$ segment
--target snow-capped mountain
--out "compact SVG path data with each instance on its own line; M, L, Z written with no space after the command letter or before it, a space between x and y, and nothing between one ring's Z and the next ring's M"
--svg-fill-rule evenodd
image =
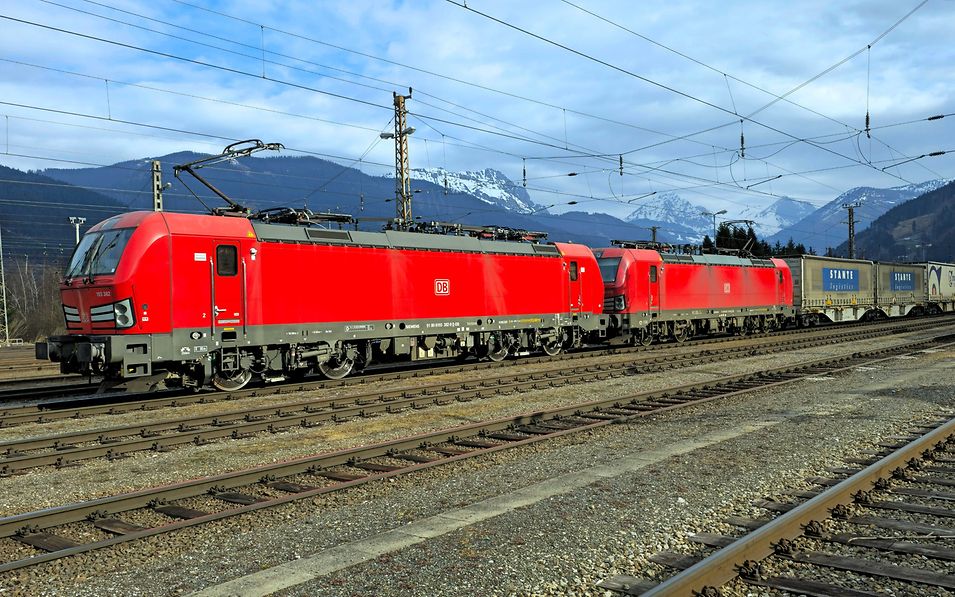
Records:
M656 222L664 225L668 224L691 229L699 234L699 238L693 241L698 242L707 233L712 234L713 223L711 218L702 215L705 209L686 200L674 192L665 192L641 200L641 204L623 220L632 223L644 223L648 221Z
M786 197L782 197L767 207L753 206L745 208L734 217L734 219L754 220L754 228L758 236L762 238L774 234L780 230L797 222L813 213L817 208L808 202L800 201Z
M691 228L697 235L684 238L685 242L701 242L704 235L713 235L713 217L702 215L707 209L691 203L673 192L666 192L643 200L643 204L624 219L628 222L635 223L654 221L676 228ZM781 198L767 207L758 206L746 207L740 210L727 206L727 213L718 216L717 221L738 219L754 221L754 229L761 238L801 219L816 209L811 204L787 198Z
M499 171L490 168L478 171L451 172L441 168L430 168L426 169L412 169L411 178L426 181L441 187L446 187L449 192L469 194L489 204L499 206L511 211L524 214L537 213L547 213L546 208L532 201L525 188L519 184L512 181Z
M857 233L865 229L877 218L894 207L921 195L939 188L951 181L939 180L932 180L921 183L889 188L857 187L849 190L822 207L791 225L784 227L768 239L771 243L778 241L784 244L791 238L796 242L815 249L821 254L828 247L836 247L846 240L848 232L847 223L847 211L842 205L853 204L859 205L855 210L855 228Z

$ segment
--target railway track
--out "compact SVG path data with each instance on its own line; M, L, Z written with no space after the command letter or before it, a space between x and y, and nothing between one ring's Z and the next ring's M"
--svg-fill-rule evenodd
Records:
M371 445L277 463L9 517L0 519L0 543L4 543L2 552L15 558L0 565L0 573L137 539L255 511L389 477L516 447L660 412L691 406L738 394L792 382L807 376L826 374L920 350L941 346L954 338L950 336L909 343L899 347L810 362L757 374L730 376L717 380L660 391L618 396L524 415L467 425Z
M397 380L480 369L491 369L545 362L576 360L611 355L665 351L677 346L701 346L738 342L741 338L734 336L694 338L683 344L662 343L646 347L617 346L611 347L595 347L555 356L538 356L522 355L517 359L509 359L502 362L487 362L444 364L429 363L408 365L388 365L371 368L367 372L340 380L323 379L292 381L281 381L271 385L253 387L233 392L210 391L198 393L170 391L131 395L124 392L96 393L96 389L77 382L62 390L60 383L37 390L28 389L3 391L4 382L0 379L0 414L50 411L49 421L64 417L52 412L87 406L100 406L99 410L87 409L84 414L108 414L237 399L252 396L275 395L313 389L325 389L386 380ZM855 322L817 328L783 330L750 338L789 338L822 333L836 336L859 329L883 329L914 330L931 328L947 321L955 321L955 313L926 318L869 322ZM28 401L26 406L1 406ZM60 380L62 376L50 376L44 379ZM11 383L24 383L19 379Z
M787 330L770 335L752 336L742 339L738 337L707 338L680 344L659 344L652 347L617 347L566 353L555 356L530 356L499 362L482 362L437 366L390 368L338 380L319 379L312 381L287 382L229 392L204 392L200 393L164 392L131 396L123 393L103 394L82 394L68 399L37 403L21 406L0 406L0 427L21 424L25 422L37 423L107 414L122 414L131 412L210 403L323 389L347 388L353 386L369 385L378 382L422 378L434 375L498 369L543 363L568 362L604 356L616 356L633 354L652 355L659 354L661 359L667 359L675 351L743 342L785 343L795 339L809 336L837 340L847 337L854 338L866 337L870 330L882 335L933 328L955 320L955 316L942 316L915 320L883 322L877 325L861 323L819 328ZM20 400L35 400L28 391L18 396Z
M19 379L12 381L0 382L0 404L16 401L53 399L70 396L92 394L98 389L99 380L93 381L85 377L57 375L34 378Z
M711 597L759 588L809 595L839 595L857 597L886 594L878 582L894 583L894 591L909 594L944 593L955 590L955 575L951 574L955 551L952 547L955 492L955 417L920 426L909 436L881 443L873 456L852 460L853 467L833 469L834 477L808 479L816 489L784 492L785 500L759 500L756 504L776 518L730 517L725 522L749 534L696 533L688 540L714 552L709 555L689 555L668 551L651 556L650 561L681 572L661 583L629 576L619 576L600 582L598 587L627 595L703 595Z
M476 381L428 384L365 392L345 397L316 398L214 414L178 418L141 424L101 428L0 442L0 476L42 466L64 466L95 458L115 458L137 451L157 451L220 440L245 438L257 433L272 433L351 419L476 399L499 394L594 381L608 378L696 365L759 352L763 354L807 348L827 344L834 340L828 333L818 336L791 338L785 342L763 339L717 352L708 350L604 362L598 365L560 366L534 372L488 376ZM0 419L0 424L7 426L20 422L43 422L49 414L30 411L22 417L10 416ZM839 335L840 342L878 336L886 330L862 329Z
M116 392L96 395L96 388L88 387L89 383L80 383L81 376L65 376L54 372L59 370L54 363L36 361L31 345L30 349L14 349L16 354L0 355L0 376L5 372L18 377L10 379L0 379L0 405L7 403L71 397L78 402L89 403L112 403L121 401L130 394L123 392ZM584 358L593 354L611 354L616 352L666 348L670 344L657 344L650 347L633 347L595 348L552 357L532 357L533 359ZM385 366L376 369L396 373L399 378L408 375L413 376L420 371L429 371L435 368L433 364L426 363L421 365ZM886 322L850 322L837 324L839 329L846 329L868 326L901 325L911 324L911 319ZM723 337L690 338L687 344L694 345L734 341L736 337ZM812 330L794 329L772 332L773 336L782 337L801 334ZM13 386L33 385L33 382L54 382L50 385L36 389L28 388L18 392ZM941 318L955 319L955 314L943 314L930 317L937 321ZM508 366L513 360L505 363L485 363L485 366ZM50 408L56 408L58 404L50 402ZM367 376L357 376L350 379L361 379ZM449 369L440 364L437 369ZM61 380L66 380L66 386L61 385ZM929 318L921 318L917 321L924 321ZM168 392L177 395L181 392Z
M0 379L0 389L15 389L16 386L31 385L47 383L55 383L65 381L87 380L87 377L71 374L63 374L58 373L50 375L25 377L26 378L6 379Z
M11 347L0 350L0 375L11 374L16 374L24 376L32 376L38 373L41 375L44 373L59 372L59 365L49 362L44 362L38 361L35 357L34 346L31 344L26 347L18 348Z

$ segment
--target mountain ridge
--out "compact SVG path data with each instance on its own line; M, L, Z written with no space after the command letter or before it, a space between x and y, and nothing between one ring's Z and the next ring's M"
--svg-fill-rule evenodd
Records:
M853 188L841 194L809 215L772 235L766 240L771 243L776 242L786 243L791 237L796 243L814 247L821 253L828 247L836 247L845 241L847 236L846 211L842 206L848 204L861 204L855 211L856 220L855 225L857 234L865 229L876 219L894 207L902 204L928 192L934 191L949 182L942 180L930 180L921 183L904 185L898 187L882 188L863 186Z
M281 206L351 214L361 219L378 221L367 225L381 227L382 221L395 216L395 182L393 176L371 176L353 168L311 156L285 156L261 158L256 156L225 162L200 170L202 176L235 201L254 210ZM489 169L458 175L433 169L412 171L413 215L420 219L477 225L504 226L546 232L552 240L570 241L593 246L608 246L613 238L649 238L647 231L605 214L600 227L579 213L552 214L531 199L524 188L497 171ZM133 209L152 209L150 164L155 158L161 162L165 180L170 186L162 193L166 210L202 213L206 211L193 195L193 191L208 207L221 206L223 201L190 176L183 175L181 180L169 175L175 165L204 157L191 152L180 152L159 157L130 160L106 167L46 170L47 175L70 184L108 189L105 193ZM475 188L481 182L489 183L485 187ZM445 174L449 185L444 185Z
M712 236L714 221L706 208L688 201L672 190L639 200L624 220L598 212L571 211L555 215L534 199L524 186L491 168L454 173L440 168L412 169L413 214L420 219L520 228L547 232L552 240L572 241L597 247L609 245L612 240L650 240L652 228L658 241L679 244L700 244L705 236ZM362 171L315 156L250 157L222 162L199 172L235 201L256 210L280 206L345 213L361 218L381 220L394 217L395 184L393 176L372 176ZM931 181L886 189L857 186L815 211L809 203L782 196L768 205L729 205L716 221L753 220L756 233L767 242L785 244L791 238L820 252L845 240L843 202L864 201L857 230L864 230L871 219L926 190L935 190L945 181ZM206 156L189 151L129 160L106 167L44 170L38 173L68 184L101 189L103 194L129 209L152 209L150 162L157 158L163 165L164 179L171 186L163 192L166 210L200 213L207 211L192 192L211 208L223 201L187 175L180 180L170 175L174 166ZM824 227L826 234L815 239L812 227ZM810 238L796 233L808 228Z
M886 261L918 261L933 260L955 263L955 180L908 201L893 207L872 222L871 226L856 234L856 257ZM837 255L847 255L847 241L838 246L835 251Z

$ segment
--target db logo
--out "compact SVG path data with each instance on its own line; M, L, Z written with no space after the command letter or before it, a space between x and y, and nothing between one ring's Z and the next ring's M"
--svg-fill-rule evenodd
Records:
M434 291L436 295L450 295L450 281L447 279L435 279L434 284Z

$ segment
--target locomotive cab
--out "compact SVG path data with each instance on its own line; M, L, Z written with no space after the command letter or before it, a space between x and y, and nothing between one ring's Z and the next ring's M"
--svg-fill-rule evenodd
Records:
M50 337L47 342L36 344L36 356L58 362L63 373L101 374L110 373L115 377L138 377L151 374L149 333L165 318L153 315L157 310L155 286L157 269L148 267L143 277L144 257L160 251L165 227L159 214L140 212L115 216L96 225L87 232L75 249L60 286L60 292L66 335ZM122 366L123 371L110 371Z
M598 262L604 282L604 312L610 315L610 336L625 336L627 340L649 343L650 336L641 331L647 327L659 311L659 277L661 273L661 260L657 251L614 247L600 250L598 256Z
M123 253L135 228L115 228L87 233L77 247L66 271L61 292L65 321L68 330L91 333L96 328L103 328L113 332L120 332L135 326L136 318L132 306L131 297L105 303L100 299L111 299L125 293L117 285L116 271Z

